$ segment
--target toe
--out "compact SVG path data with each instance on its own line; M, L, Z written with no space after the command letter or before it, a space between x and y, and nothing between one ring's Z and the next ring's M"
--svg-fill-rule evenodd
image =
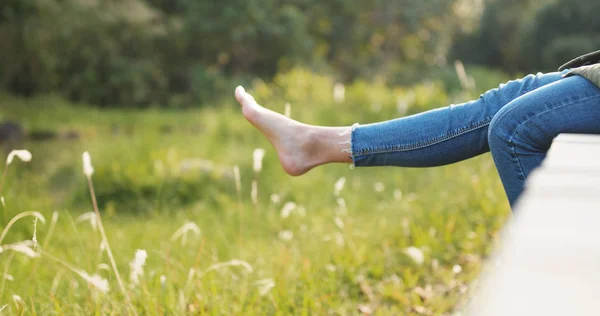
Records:
M246 105L247 101L247 97L246 96L247 94L242 86L238 86L235 90L235 97L238 103L239 103L243 106Z

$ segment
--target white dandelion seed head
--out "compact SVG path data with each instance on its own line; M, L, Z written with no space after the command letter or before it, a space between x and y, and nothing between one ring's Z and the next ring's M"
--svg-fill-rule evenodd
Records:
M402 198L402 191L400 189L396 189L395 191L394 189L393 196L396 201L400 201Z
M345 88L344 84L340 83L336 83L334 86L333 93L333 98L336 103L341 103L344 101L345 97Z
M101 241L100 245L99 246L100 252L102 252L106 250L107 248L105 243L103 242L105 241Z
M12 295L12 299L14 303L17 308L23 304L23 301L20 296L15 294L16 295Z
M33 245L33 246L34 251L37 247L38 242L37 237L37 223L38 219L39 218L35 217L34 222L34 227L32 239Z
M344 187L346 182L346 178L345 177L341 177L335 182L334 187L334 196L339 196L341 192Z
M273 204L277 204L280 203L281 199L279 195L277 194L271 194L270 199L270 200Z
M454 274L458 274L462 272L462 267L459 265L457 264L453 266L452 271Z
M134 259L130 262L130 282L134 285L140 284L139 283L140 276L142 276L144 272L143 271L143 267L145 264L147 257L147 253L146 251L142 249L138 249L135 254L135 255Z
M76 222L80 223L81 222L89 222L94 232L95 231L97 230L98 221L97 223L97 217L95 213L93 212L88 212L79 216L76 220Z
M260 296L264 296L268 294L275 286L275 283L273 279L270 278L266 279L259 280L254 283L257 287Z
M215 270L219 270L225 267L238 266L239 266L243 267L246 271L250 273L253 272L253 267L247 262L242 260L236 259L232 259L232 260L225 262L217 263L210 266L206 269L204 273Z
M293 232L289 230L286 230L279 232L279 238L284 241L289 241L293 239Z
M407 256L411 258L417 265L419 265L423 264L424 260L424 254L422 250L416 247L411 246L405 249L404 252Z
M176 241L177 239L181 239L182 244L185 245L187 241L187 238L188 234L192 233L196 235L196 236L200 236L201 232L201 231L197 224L188 221L174 233L171 237L171 241Z
M22 254L28 257L33 258L39 257L39 253L38 253L34 250L31 248L32 242L30 241L26 241L22 242L8 245L4 245L4 249L11 250Z
M265 150L261 148L255 148L253 152L253 168L256 173L257 173L261 172L262 168L262 162L265 155Z
M292 202L289 202L285 203L281 211L281 217L284 218L288 218L291 214L294 209L296 209L297 205L296 203Z
M384 191L385 189L385 187L383 183L379 182L378 182L374 184L374 190L379 193Z
M339 229L343 229L345 225L344 224L343 220L339 217L335 217L334 221L336 225Z
M91 157L89 153L88 151L84 152L82 156L83 164L83 171L85 175L90 179L94 172L94 169L91 162Z
M336 212L338 215L346 215L347 213L347 207L346 203L344 199L340 197L336 201L338 205L338 209L337 207Z
M110 271L111 269L109 265L105 263L100 263L99 265L98 263L97 269L100 270Z
M104 293L108 293L109 291L109 284L107 280L96 274L95 274L91 276L86 273L80 270L78 274L90 284L100 291Z
M23 149L24 150L14 150L10 152L7 158L6 163L7 165L11 164L14 159L14 157L18 157L21 161L25 162L29 162L32 158L32 154L27 150Z

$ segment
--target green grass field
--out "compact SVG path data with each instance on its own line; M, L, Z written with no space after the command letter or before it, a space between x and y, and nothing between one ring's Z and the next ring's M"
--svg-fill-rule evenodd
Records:
M43 215L46 223L37 222L38 258L11 249L7 245L33 239L33 216L21 219L7 231L0 254L0 308L5 314L46 315L121 315L135 312L141 315L324 315L350 315L371 312L376 315L450 315L462 308L510 210L489 154L454 165L432 169L371 168L351 170L345 165L327 165L295 179L286 175L279 165L273 148L243 119L233 102L186 111L150 110L137 112L103 111L82 105L70 106L59 98L48 96L27 100L0 95L0 119L19 119L28 130L77 131L79 140L27 141L25 147L34 154L30 164L15 160L8 168L3 193L5 204L0 206L0 231L16 214L35 210ZM282 113L286 99L292 103L292 117L306 122L336 125L373 122L398 116L395 98L376 100L381 94L359 86L347 91L359 105L331 102L329 81L306 83L302 97L285 91L285 77L275 87L258 82L253 89L262 104ZM107 237L128 296L124 296L109 262L100 232L80 216L93 210L81 159L82 152L89 151L95 171L93 179ZM427 100L420 100L423 90L436 88L422 86L397 93L416 91L415 112L452 99L436 89ZM130 281L130 264L139 248L147 251L147 259L138 283ZM105 293L66 266L108 280L110 290ZM266 150L262 172L253 172L253 151L258 147ZM182 238L173 235L188 222L198 225ZM234 170L236 164L240 169L241 190L237 191ZM346 183L336 196L335 183L343 177ZM251 198L252 182L257 182L257 203Z

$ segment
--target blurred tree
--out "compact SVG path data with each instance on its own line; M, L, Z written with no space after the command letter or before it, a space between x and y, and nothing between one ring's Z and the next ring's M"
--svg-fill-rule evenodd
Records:
M478 29L469 33L465 32L456 37L450 56L454 59L460 59L469 63L485 65L511 72L536 71L554 71L563 63L582 54L600 49L600 22L595 14L600 8L600 3L596 0L486 0L486 6Z
M537 12L534 19L526 21L520 40L521 53L524 58L524 68L531 70L544 70L549 71L554 70L563 63L580 55L600 49L600 20L597 15L600 10L600 2L596 0L559 0L548 3L540 8Z
M529 58L545 54L546 63L570 53L568 47L596 45L584 35L579 40L564 30L597 24L586 16L580 24L554 32L551 24L557 17L567 21L591 12L597 5L591 0L557 0L559 4L548 4L550 0L329 0L220 0L5 0L0 5L0 86L13 92L29 95L37 92L58 91L71 98L102 106L146 106L159 105L182 106L208 102L230 91L233 78L256 76L270 80L277 72L291 69L299 65L331 73L340 80L348 82L361 78L391 83L412 83L423 75L423 70L446 63L446 53L454 41L452 57L509 70L522 69L525 63L533 65ZM560 3L574 3L582 7L567 17L552 16ZM534 18L540 4L545 5L538 18ZM477 28L470 27L482 12ZM557 41L547 40L552 31ZM462 34L452 41L459 29ZM559 41L557 35L566 37Z

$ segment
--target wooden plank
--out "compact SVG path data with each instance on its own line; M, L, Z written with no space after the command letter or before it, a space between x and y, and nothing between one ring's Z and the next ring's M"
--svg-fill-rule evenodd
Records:
M481 285L467 311L467 315L562 315L599 315L600 271L600 168L600 137L583 135L561 135L554 142L542 167L535 171L529 179L526 190L516 208L515 215L506 226L499 248L482 276Z
M552 146L548 152L547 158L542 165L549 168L558 169L592 171L600 171L600 135L587 135L563 134L555 139Z

